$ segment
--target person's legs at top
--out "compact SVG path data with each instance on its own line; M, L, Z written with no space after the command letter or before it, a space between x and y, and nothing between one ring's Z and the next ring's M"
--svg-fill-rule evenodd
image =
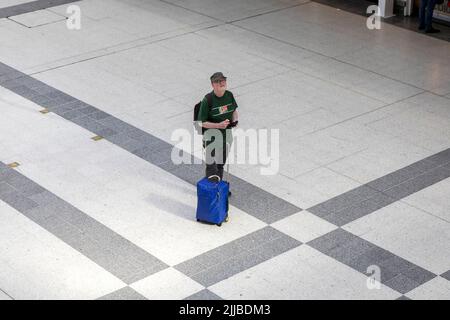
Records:
M424 30L425 28L425 24L426 8L429 1L430 0L422 0L420 1L419 16L419 30Z
M435 33L439 32L439 30L432 27L432 20L434 9L436 5L436 1L438 0L428 0L425 17L425 32L430 33Z

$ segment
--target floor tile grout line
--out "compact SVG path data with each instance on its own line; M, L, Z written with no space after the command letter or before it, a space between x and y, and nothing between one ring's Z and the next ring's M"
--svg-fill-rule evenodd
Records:
M305 1L307 2L300 3L293 5L279 8L253 15L238 19L225 22L228 24L232 24L237 22L241 22L246 20L270 14L282 11L291 9L305 5L311 3L311 1Z
M56 15L60 16L61 18L65 18L67 21L68 17L64 14L61 14L61 13L54 10L53 11L53 7L48 7L50 8L45 8L44 10ZM76 0L79 1L83 1L81 0Z
M347 122L352 121L360 117L363 117L374 112L376 112L388 107L415 97L423 94L428 92L423 91L390 103L381 106L369 111L351 117L335 123L319 129L304 134L299 136L300 138L309 136L325 130L329 129ZM282 120L274 124L281 124L284 122L306 115L306 114L315 112L317 110L311 110L304 113L299 114L291 118L284 120ZM389 115L381 119L376 120L372 122L368 123L369 124L379 121L389 116ZM361 94L355 91L355 93L361 95ZM321 107L321 109L327 110L325 108ZM334 84L333 81L329 83ZM373 98L367 97L375 100L377 100ZM365 127L368 124L364 124ZM303 74L310 75L305 73ZM317 78L321 80L323 79ZM392 138L396 138L395 136Z
M400 202L406 205L414 208L420 211L421 211L426 214L444 222L445 223L449 223L450 225L450 220L447 220L442 217L432 213L426 210L415 205L410 203L403 199L402 199L397 202Z
M336 83L320 77L304 72L297 68L288 66L278 63L279 65L301 73L332 84L351 91L366 97L380 102L385 103L385 102L376 98L368 96L364 94L345 86L341 86ZM48 69L35 73L29 74L31 75L35 74L42 73L63 67L99 58L120 52L134 49L138 47L148 45L156 42L149 42L149 43L138 45L138 46L121 50L112 52L104 55L100 55L95 57L60 66L53 68ZM186 33L174 36L173 38L179 37L188 34L192 33L196 33L200 31L224 25L231 24L235 22L241 21L255 17L253 16L234 21L215 25L206 27L201 29ZM257 15L258 16L271 13L285 10L291 8L300 6L311 3L311 1L295 5L285 8L281 8L268 12ZM160 40L162 41L172 39L171 38ZM268 61L270 61L263 57L259 57ZM285 73L282 73L274 76L279 76ZM171 3L166 1L161 1L165 3ZM220 21L216 18L212 19ZM207 16L208 18L212 17ZM187 8L181 7L185 9Z
M220 19L206 14L204 13L199 12L195 10L184 7L178 4L176 4L166 0L160 0L158 1L166 4L170 6L176 7L182 9L196 14L202 16L218 21L222 23L226 23L226 21Z
M185 7L179 4L174 3L167 0L159 0L160 2L165 3L172 6L177 7L196 14L207 17L213 20L220 21L222 25L223 24L231 24L235 22L238 22L257 17L272 13L281 11L304 5L305 4L312 2L310 1L280 8L273 9L268 11L262 12L258 14L247 16L236 20L226 21L216 17L197 11L196 10Z
M349 118L328 126L303 135L302 137L314 134L321 131L340 125L347 122L352 121L356 119L381 110L383 109L402 102L420 95L426 93L426 91L423 91L418 93L391 103L381 106L377 108L358 115Z
M113 55L119 53L150 45L184 36L195 33L202 30L219 26L221 25L219 24L191 31L184 32L175 35L160 39L152 39L148 42L137 44L131 47L115 50L87 58L64 64L49 68L36 72L29 73L28 75L31 76L66 67L74 65L88 61ZM117 44L110 47L106 47L101 49L88 52L81 54L84 55L89 54L101 51L109 50L113 48L123 46L133 42L138 42L143 40L152 38L156 38L162 35L169 33L177 32L191 27L193 26L186 26L188 27L183 27L177 30L174 30L137 39L127 42ZM66 60L68 59L75 58L78 56L74 56L66 58L60 60ZM48 63L49 64L58 62L59 60L55 60L55 61Z
M387 103L384 101L374 97L372 97L346 86L340 84L325 78L320 77L311 73L306 72L299 68L286 65L281 63L275 62L262 56L256 55L258 54L250 54L258 57L265 60L279 65L289 69L300 73L334 85L345 89L355 93L362 96L378 101L386 104L376 109L369 111L365 113L351 118L346 120L342 121L343 122L365 115L371 112L376 111L383 108L403 101L416 96L430 91L420 88L415 88L421 90L421 92L412 95L401 99L394 102ZM380 75L381 78L387 78L396 82L401 82L398 80L390 79L386 76ZM301 4L302 5L311 3L311 1ZM415 87L412 85L408 84L406 85L410 87ZM232 25L239 28L244 28L240 26ZM305 60L312 58L312 56L304 59ZM245 29L248 31L255 33L254 31ZM281 41L280 39L274 39L277 41ZM307 50L308 49L300 48L303 50ZM341 61L340 62L345 64L345 62ZM318 53L312 52L317 55ZM285 72L289 74L289 71ZM284 10L281 9L277 11ZM438 95L432 92L431 93ZM447 98L449 97L443 96Z
M67 20L62 18L59 20L53 21L37 25L29 26L26 25L18 21L8 18L7 19L9 20L20 25L25 27L29 29L39 28L40 27L49 25L59 23L65 20Z
M16 300L14 298L1 288L0 287L0 292L1 292L11 299L12 300Z
M59 59L54 60L44 64L37 65L28 69L35 69L41 67L45 67L46 65L53 64L65 61L63 60L73 59L81 56L112 49L113 48L128 45L137 42L153 38L156 38L165 34L168 34L199 25L203 24L205 23L201 23L190 26L188 26L166 32L157 33L149 36L142 37L132 40L123 42L110 46L99 49L88 51L84 53ZM26 71L24 71L27 75L32 76L40 73L44 73L58 68L62 68L69 65L83 62L91 59L100 58L109 55L122 52L127 50L131 50L140 46L135 46L124 49L113 51L103 55L102 54L86 59L79 60L71 63L59 65L59 66L42 70L37 72L26 73ZM190 31L180 34L174 35L173 38L187 34L192 33L196 31ZM142 45L152 44L153 40L149 42ZM169 37L163 40L168 40L173 39ZM155 40L156 43L158 40Z
M426 161L422 159L418 161L399 169L385 175L379 178L377 178L365 183L361 182L350 176L344 173L342 173L332 168L325 166L326 168L335 173L343 176L361 185L345 192L343 194L365 186L374 190L380 193L383 193L383 191L386 191L405 183L425 174L429 171L433 170L439 167L439 166L434 167L431 169L427 170L416 176L407 179L397 184L393 185L386 189L382 190L377 189L368 185L370 184L389 175L394 174L399 171L409 166L421 161ZM385 194L385 196L390 197L389 195ZM355 154L359 153L361 151L354 153ZM367 150L369 149L365 149L362 151ZM342 160L341 158L337 161ZM335 197L332 198L328 200L330 200L334 198ZM336 196L339 197L340 195Z
M12 19L8 17L6 19L12 22L13 23L14 23L26 28L30 29L32 28L18 21Z
M245 86L250 85L269 79L274 78L278 76L282 75L290 71L286 71L281 73L269 76L265 78L251 81L243 84L237 85L239 86L230 87L230 90L238 89ZM168 97L164 100L168 100L180 103L179 101L178 101L175 99L181 96L180 94L180 96ZM185 111L183 112L178 114L170 117L166 119L168 119L173 118L185 113L191 112L193 111ZM182 104L186 106L190 106L190 103L189 105L186 103L181 103ZM239 97L239 95L235 94L236 97Z
M308 76L328 83L340 88L344 89L359 95L370 99L384 104L387 102L382 100L381 100L358 91L348 86L342 85L340 83L324 78L321 77L312 73L309 73L301 69L302 68L288 66L280 63L277 63L278 64L286 68L290 68L291 70ZM264 59L272 63L276 63L266 58L255 54L250 54L256 56L262 59ZM307 60L311 58L313 57L307 57L303 60Z
M0 185L3 184L4 184L8 187L12 188L14 191L19 193L22 194L22 192L17 188L6 181L0 181ZM1 164L2 164L1 160L0 163ZM18 170L17 173L18 171L20 175L20 173ZM12 170L14 170L13 168Z
M349 65L356 68L379 76L393 81L398 82L404 85L412 87L416 89L424 91L437 96L444 97L429 90L415 86L415 85L405 82L401 80L390 77L369 69L351 63L344 60L341 60L336 57L330 56L311 49L306 48L288 41L280 39L252 29L241 26L240 25L232 24L232 25L242 29L262 36L288 45L297 48L307 51L338 62ZM310 1L309 3L314 3Z
M420 33L416 30L413 30L407 27L389 21L389 18L384 18L383 17L382 22L389 25L393 27L395 27L408 31L414 32L422 36L427 36L433 39L442 41L447 42L450 40L446 40L439 37L436 37L431 34L426 34ZM342 7L335 6L329 3L325 3L321 1L311 0L312 2L316 3L333 8L344 11L347 13L352 14L354 15L369 18L368 14L364 15L363 12L358 13L349 9L345 7L340 6Z

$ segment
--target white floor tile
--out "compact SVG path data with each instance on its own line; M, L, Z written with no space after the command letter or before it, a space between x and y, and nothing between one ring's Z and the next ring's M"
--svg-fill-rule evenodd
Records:
M403 199L402 201L432 214L450 223L450 205L448 200L448 196L450 191L450 180L446 179L411 195Z
M407 293L406 296L414 300L450 300L450 281L440 277L436 277L430 281Z
M23 25L30 28L44 25L61 21L65 21L65 17L54 13L47 10L40 10L32 12L23 14L15 16L8 18Z
M357 153L327 165L327 167L334 171L342 174L364 184L400 169L433 154L433 152L422 147L417 146L401 138L397 138L382 142L371 145L366 149Z
M353 189L360 186L361 184L349 178L324 167L313 170L313 171L299 176L294 179L301 184L324 195L329 199Z
M130 286L149 300L181 300L199 291L204 289L204 287L190 278L178 271L172 268L168 268L135 283Z
M300 212L290 216L271 225L271 226L292 237L304 243L308 242L338 228L334 225L304 210Z

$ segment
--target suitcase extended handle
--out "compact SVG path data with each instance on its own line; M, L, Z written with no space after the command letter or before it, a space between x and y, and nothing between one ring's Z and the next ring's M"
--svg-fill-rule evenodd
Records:
M216 175L212 175L207 178L209 179L213 177L216 177L220 183L221 179L220 176Z

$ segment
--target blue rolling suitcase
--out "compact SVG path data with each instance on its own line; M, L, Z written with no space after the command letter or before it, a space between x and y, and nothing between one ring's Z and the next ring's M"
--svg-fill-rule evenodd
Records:
M229 184L223 180L218 182L210 181L206 177L197 182L197 191L198 201L196 215L197 221L204 222L221 226L224 221L227 221L228 215L228 206L229 208L228 200Z

